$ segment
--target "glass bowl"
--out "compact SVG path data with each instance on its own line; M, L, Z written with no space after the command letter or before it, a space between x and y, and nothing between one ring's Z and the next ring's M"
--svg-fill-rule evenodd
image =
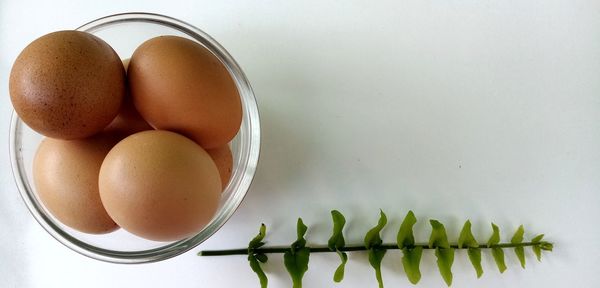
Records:
M209 49L226 67L236 83L241 99L243 110L243 117L240 131L230 144L233 156L233 170L230 182L223 192L218 210L209 224L194 236L176 242L156 242L140 238L120 229L111 233L100 235L94 235L82 233L63 225L52 216L37 197L32 177L32 164L36 149L43 137L25 125L13 110L10 132L10 156L13 173L20 194L30 212L43 228L62 244L79 253L94 259L116 263L140 263L160 261L183 253L202 243L220 228L232 215L241 203L249 188L254 176L259 156L260 136L259 115L256 101L249 82L239 66L226 50L207 34L191 25L176 19L162 15L143 13L126 13L108 16L92 21L76 29L91 33L108 42L122 59L129 58L140 44L151 38L162 35L175 35L194 40Z

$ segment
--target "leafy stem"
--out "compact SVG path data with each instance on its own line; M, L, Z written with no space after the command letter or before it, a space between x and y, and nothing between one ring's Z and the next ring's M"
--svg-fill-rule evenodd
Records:
M506 271L504 249L512 249L517 257L522 268L525 268L525 247L530 247L539 262L542 251L552 251L554 244L542 240L545 235L541 234L532 238L529 242L524 241L525 228L521 225L513 235L510 242L500 243L500 228L492 222L492 235L485 244L479 244L472 233L470 220L465 222L456 243L450 243L444 225L436 220L429 220L431 227L431 233L428 243L416 243L413 231L413 227L417 220L413 212L409 211L400 226L397 236L396 243L384 243L380 235L387 223L387 218L384 212L380 210L380 217L376 225L367 232L364 239L364 245L346 245L343 232L346 221L343 215L334 209L331 213L333 224L332 235L326 245L310 247L304 237L308 229L300 217L297 222L297 240L288 247L265 247L263 240L266 234L266 226L262 224L257 235L248 243L248 248L238 249L199 251L198 256L205 256L246 255L251 268L258 276L262 288L267 287L268 279L260 264L268 261L267 254L283 253L284 264L292 280L293 288L301 288L303 275L308 271L310 253L318 253L331 252L337 253L341 262L334 273L333 282L339 282L343 280L346 264L348 260L347 252L358 251L366 251L368 255L368 261L375 271L376 278L380 288L384 287L381 269L381 263L386 254L387 250L402 250L402 264L409 281L413 284L417 284L421 280L420 265L421 257L424 250L434 250L440 275L447 285L451 286L453 279L452 267L456 250L467 250L467 254L478 278L482 277L481 253L482 249L490 249L492 255L500 273Z
M541 247L541 250L550 250L548 247L551 243L544 241L539 242L525 242L513 244L514 243L501 243L493 245L481 244L476 247L482 249L503 248L530 247L535 246ZM205 250L201 251L196 255L201 256L219 256L242 255L247 255L247 248L242 248L238 249L212 250ZM262 247L254 250L255 253L269 254L284 253L290 250L290 247ZM336 249L342 252L365 251L370 250L364 245L351 245ZM335 252L324 246L315 246L313 247L308 247L311 253ZM395 244L382 244L380 247L387 250L402 250ZM435 249L438 247L431 247L426 243L420 243L413 246L425 249ZM449 248L466 250L471 247L460 247L456 244L452 244Z

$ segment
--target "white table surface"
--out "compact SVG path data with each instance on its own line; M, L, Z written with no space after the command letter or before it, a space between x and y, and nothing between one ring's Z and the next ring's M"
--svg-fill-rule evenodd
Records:
M512 251L506 251L508 270L500 276L488 251L483 254L484 276L477 280L464 252L457 253L454 270L454 287L600 287L600 101L600 2L591 0L499 1L341 1L335 5L317 1L164 1L126 1L22 1L0 1L0 105L2 151L0 155L0 287L258 287L258 282L243 256L202 258L195 255L198 250L245 247L262 221L268 225L268 242L286 246L295 239L295 219L301 215L309 226L308 244L325 244L331 229L329 210L335 208L345 213L349 223L346 233L347 243L361 243L365 232L376 223L380 207L392 220L382 234L385 242L393 242L402 217L411 208L421 220L416 227L417 240L426 241L430 230L425 220L433 217L445 223L450 237L455 240L464 220L471 219L476 237L483 242L490 236L489 221L498 223L506 241L521 222L525 225L527 239L540 232L555 243L555 252L545 254L540 264L527 249L527 270L520 269ZM11 109L7 81L12 62L25 44L50 31L73 28L104 15L130 11L156 12L184 20L211 34L237 59L252 83L260 106L263 133L260 165L253 185L239 210L221 230L194 251L160 263L127 266L97 262L71 251L49 236L31 217L19 196L9 167L8 136ZM351 253L344 282L335 285L330 278L338 262L336 254L313 254L304 281L305 287L377 287L365 253ZM385 287L406 287L409 283L401 267L399 251L390 251L382 263ZM423 277L418 287L444 287L432 253L426 251L421 265ZM265 267L272 287L292 287L279 255L274 255Z

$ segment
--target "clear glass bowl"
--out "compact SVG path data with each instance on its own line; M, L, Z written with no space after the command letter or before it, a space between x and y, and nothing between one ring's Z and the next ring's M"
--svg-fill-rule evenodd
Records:
M170 243L149 241L133 235L121 229L111 233L102 235L92 235L79 232L60 223L50 214L37 197L32 178L32 163L37 148L43 137L25 125L13 110L10 134L10 148L11 164L15 180L23 200L31 213L43 228L60 242L76 252L95 259L115 263L141 263L159 261L184 253L203 242L219 229L233 214L244 198L254 177L259 155L260 139L259 115L256 101L249 82L239 66L226 50L207 34L191 25L176 19L161 15L144 13L127 13L108 16L92 21L76 29L88 32L101 38L111 45L121 58L129 58L141 43L151 38L162 35L175 35L194 40L209 49L227 68L235 81L242 101L243 117L240 131L230 144L234 161L231 181L223 192L218 211L210 223L201 231L194 236L186 239Z

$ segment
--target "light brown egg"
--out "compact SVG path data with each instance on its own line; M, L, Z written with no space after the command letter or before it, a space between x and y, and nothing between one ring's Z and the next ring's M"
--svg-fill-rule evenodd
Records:
M135 133L120 142L107 154L100 170L99 185L101 199L108 213L117 224L127 231L144 238L157 241L174 241L193 235L201 230L213 217L218 207L221 189L219 172L207 152L193 141L174 132L155 130Z
M110 133L114 133L118 135L122 138L124 138L132 134L139 132L153 129L142 117L136 109L129 95L127 93L123 100L119 113L113 120L104 130L105 131ZM125 70L127 70L129 59L124 59L123 63Z
M124 69L120 59L113 49L105 42L92 34L76 31L60 31L45 35L35 40L24 49L15 61L12 68L9 83L11 100L16 112L23 121L34 130L48 137L64 139L73 139L86 137L98 133L113 120L117 114L126 91Z
M242 114L241 100L236 85L225 66L206 48L191 40L175 36L162 36L148 40L136 49L130 61L128 75L130 92L136 107L145 120L156 129L170 130L188 136L207 149L218 147L227 143L238 133L241 124Z
M64 224L79 231L94 234L108 233L118 228L114 221L109 217L101 202L98 187L98 179L100 168L105 156L117 141L112 135L104 134L99 134L90 138L75 140L62 140L47 138L42 141L34 158L33 169L33 177L37 193L40 199L51 214Z
M221 182L223 189L225 189L230 180L232 172L233 166L233 159L231 151L229 145L226 144L214 149L208 149L206 150L212 159L215 163L219 171Z
M154 130L141 116L137 111L134 106L130 98L126 97L123 102L118 114L115 118L104 130L109 133L113 133L120 136L122 138L124 138L135 133L148 130Z

